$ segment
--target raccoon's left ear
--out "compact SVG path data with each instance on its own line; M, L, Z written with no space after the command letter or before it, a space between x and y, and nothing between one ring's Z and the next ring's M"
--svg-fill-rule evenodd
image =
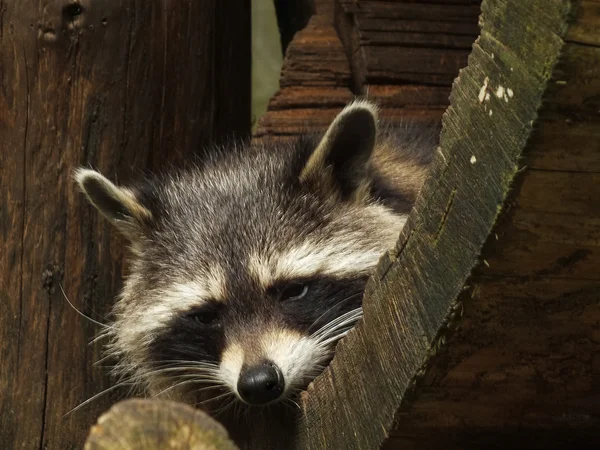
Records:
M300 176L300 180L304 182L331 185L340 190L344 198L356 198L369 183L369 173L370 159L375 146L377 131L377 109L375 105L366 101L355 101L346 107L339 113L330 126L316 149L310 157Z
M132 241L138 240L144 227L152 217L151 212L140 203L133 191L127 188L118 187L100 173L89 169L79 168L74 173L74 178L92 205L127 237Z

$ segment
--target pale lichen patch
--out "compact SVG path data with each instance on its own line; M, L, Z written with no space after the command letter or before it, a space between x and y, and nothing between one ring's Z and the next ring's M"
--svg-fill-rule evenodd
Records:
M513 98L514 94L514 92L511 88L507 88L506 90L508 97Z
M491 117L493 114L493 112L490 108L488 115Z
M470 162L471 164L475 164L477 160L475 156L476 155L472 155L471 159L470 157Z
M441 146L438 146L436 150L438 154L439 153L443 159L446 164L447 162L446 158L442 150Z
M499 98L503 98L505 94L505 89L504 87L500 85L497 89L495 93L495 95Z
M481 88L478 95L479 103L482 103L486 97L486 94L489 82L489 78L485 76L484 83Z

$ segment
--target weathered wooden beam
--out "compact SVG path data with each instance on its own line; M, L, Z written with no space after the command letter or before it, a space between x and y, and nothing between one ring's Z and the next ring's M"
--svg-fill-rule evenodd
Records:
M316 12L305 29L297 33L289 47L284 62L280 80L281 88L270 102L267 112L260 120L254 137L256 141L275 138L284 139L296 136L306 131L323 131L342 108L357 95L363 94L380 104L382 117L393 120L439 120L448 103L451 81L459 70L457 66L444 86L431 86L414 84L404 85L364 85L365 79L357 84L352 82L350 68L358 56L352 53L347 40L351 38L339 29L340 12L335 13L334 8L336 2L332 0L318 0L316 4ZM441 70L447 59L444 53L437 49L435 55L428 54L426 49L420 52L426 55L434 73ZM396 61L402 58L413 61L415 48L404 48L399 55L390 54L383 59L387 61ZM466 12L472 16L471 31L468 47L476 37L477 26L471 5ZM443 40L452 36L443 30L423 35ZM468 49L460 50L462 65L466 64ZM377 51L389 52L389 46L381 45ZM413 10L424 11L423 5L412 5ZM368 9L361 5L360 11L370 17ZM381 14L381 7L373 6L372 2L366 2ZM388 2L393 11L400 4ZM395 42L394 48L401 49L401 42ZM389 35L389 39L397 39L399 35ZM462 10L465 5L453 6ZM358 36L359 29L351 31ZM423 78L424 74L414 75ZM336 33L334 21L338 28Z
M440 149L425 187L394 250L383 257L377 273L368 286L364 302L364 320L339 345L334 362L303 394L299 438L294 449L354 449L377 448L393 433L385 448L461 448L498 442L523 442L526 437L544 438L526 445L562 447L565 443L598 444L599 402L592 388L598 372L598 274L594 271L598 242L598 185L593 168L569 172L578 166L597 167L600 157L596 143L600 84L598 32L589 13L598 10L596 2L582 2L587 14L577 13L575 1L484 0L482 7L481 32L467 65L453 85L450 107L445 115ZM559 142L546 146L554 124L582 146L563 150L574 158L565 157ZM529 161L552 168L544 171L523 166Z
M478 34L477 20L480 0L471 0L463 2L436 2L420 1L412 2L336 0L336 27L346 50L352 71L352 79L355 92L365 94L364 84L403 84L433 86L445 86L450 87L460 68L464 67L472 44Z
M168 401L129 400L115 404L108 412L100 416L96 425L92 427L84 448L86 450L233 450L238 449L229 438L225 429L205 413L188 405Z
M91 422L115 399L110 394L65 417L69 410L111 385L105 368L92 365L101 358L101 341L87 346L99 328L76 314L64 299L60 285L77 308L96 320L103 321L121 284L123 242L86 205L71 179L71 171L80 164L95 166L114 179L125 180L137 169L159 169L167 162L180 161L197 149L230 133L248 136L250 119L250 2L229 2L237 14L223 14L224 2L187 0L158 2L59 1L1 0L0 11L0 447L4 449L53 449L80 448Z
M567 29L558 64L554 66L529 140L521 155L520 170L504 213L486 242L481 259L486 262L477 266L470 282L472 293L464 297L464 315L459 331L451 335L426 376L419 399L407 410L397 416L398 429L386 448L441 448L437 442L444 441L444 449L476 446L478 442L493 442L530 448L596 448L600 446L600 397L595 386L600 375L600 335L597 328L600 323L599 218L600 180L597 176L600 154L598 135L600 128L600 27L600 3L583 1L575 11L576 17ZM523 101L520 88L507 104ZM519 43L517 34L509 44L512 49Z

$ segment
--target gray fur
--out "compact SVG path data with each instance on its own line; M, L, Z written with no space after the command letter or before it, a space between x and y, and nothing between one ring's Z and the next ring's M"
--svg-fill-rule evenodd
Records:
M272 358L263 349L277 347L273 340L283 336L302 367L285 360L290 369L289 389L303 388L331 357L336 339L326 346L295 346L294 340L311 334L303 326L294 324L294 308L283 311L281 304L268 299L270 284L317 276L335 280L358 280L359 294L382 253L393 246L423 181L437 141L437 128L404 127L404 130L380 126L375 148L367 138L346 164L343 159L344 147L337 146L335 168L327 152L336 145L308 136L297 143L221 149L195 168L145 180L123 191L135 198L135 204L120 205L117 212L101 210L113 204L102 197L108 192L112 199L122 198L119 189L106 180L105 189L86 190L86 182L101 175L81 168L76 176L81 187L96 207L125 232L135 249L124 289L114 308L114 322L109 331L108 352L119 360L116 372L155 395L174 383L168 375L156 373L151 356L158 345L168 353L166 334L173 333L183 315L207 302L223 304L226 310L219 350L210 364L221 365L211 376L231 379L218 382L235 392L234 384L237 371L252 358ZM355 102L338 115L338 123L358 111L369 121L377 122L375 106L364 102ZM185 390L172 389L179 399L189 401ZM352 132L360 134L361 119L355 117ZM350 311L349 307L336 312L329 322ZM225 367L222 358L226 350L233 360ZM339 142L349 146L347 136L338 136ZM359 316L349 315L348 321L355 322ZM325 306L329 300L323 297L319 302ZM326 152L317 158L315 149ZM296 308L304 315L304 304ZM333 131L328 138L336 139Z

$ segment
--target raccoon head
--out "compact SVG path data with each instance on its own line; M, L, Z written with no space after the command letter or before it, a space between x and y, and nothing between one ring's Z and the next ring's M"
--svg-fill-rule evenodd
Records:
M170 394L180 400L211 407L210 402L230 396L250 405L263 405L279 401L303 389L331 360L336 342L345 335L361 316L361 304L366 282L382 254L393 246L407 216L394 212L371 194L373 175L371 162L377 136L376 109L367 102L354 102L337 116L321 140L303 139L287 146L234 148L208 158L199 168L120 188L95 171L80 168L76 174L77 182L92 204L130 240L133 248L130 272L115 308L108 350L119 358L118 370L128 375L128 380L141 385L151 394Z

